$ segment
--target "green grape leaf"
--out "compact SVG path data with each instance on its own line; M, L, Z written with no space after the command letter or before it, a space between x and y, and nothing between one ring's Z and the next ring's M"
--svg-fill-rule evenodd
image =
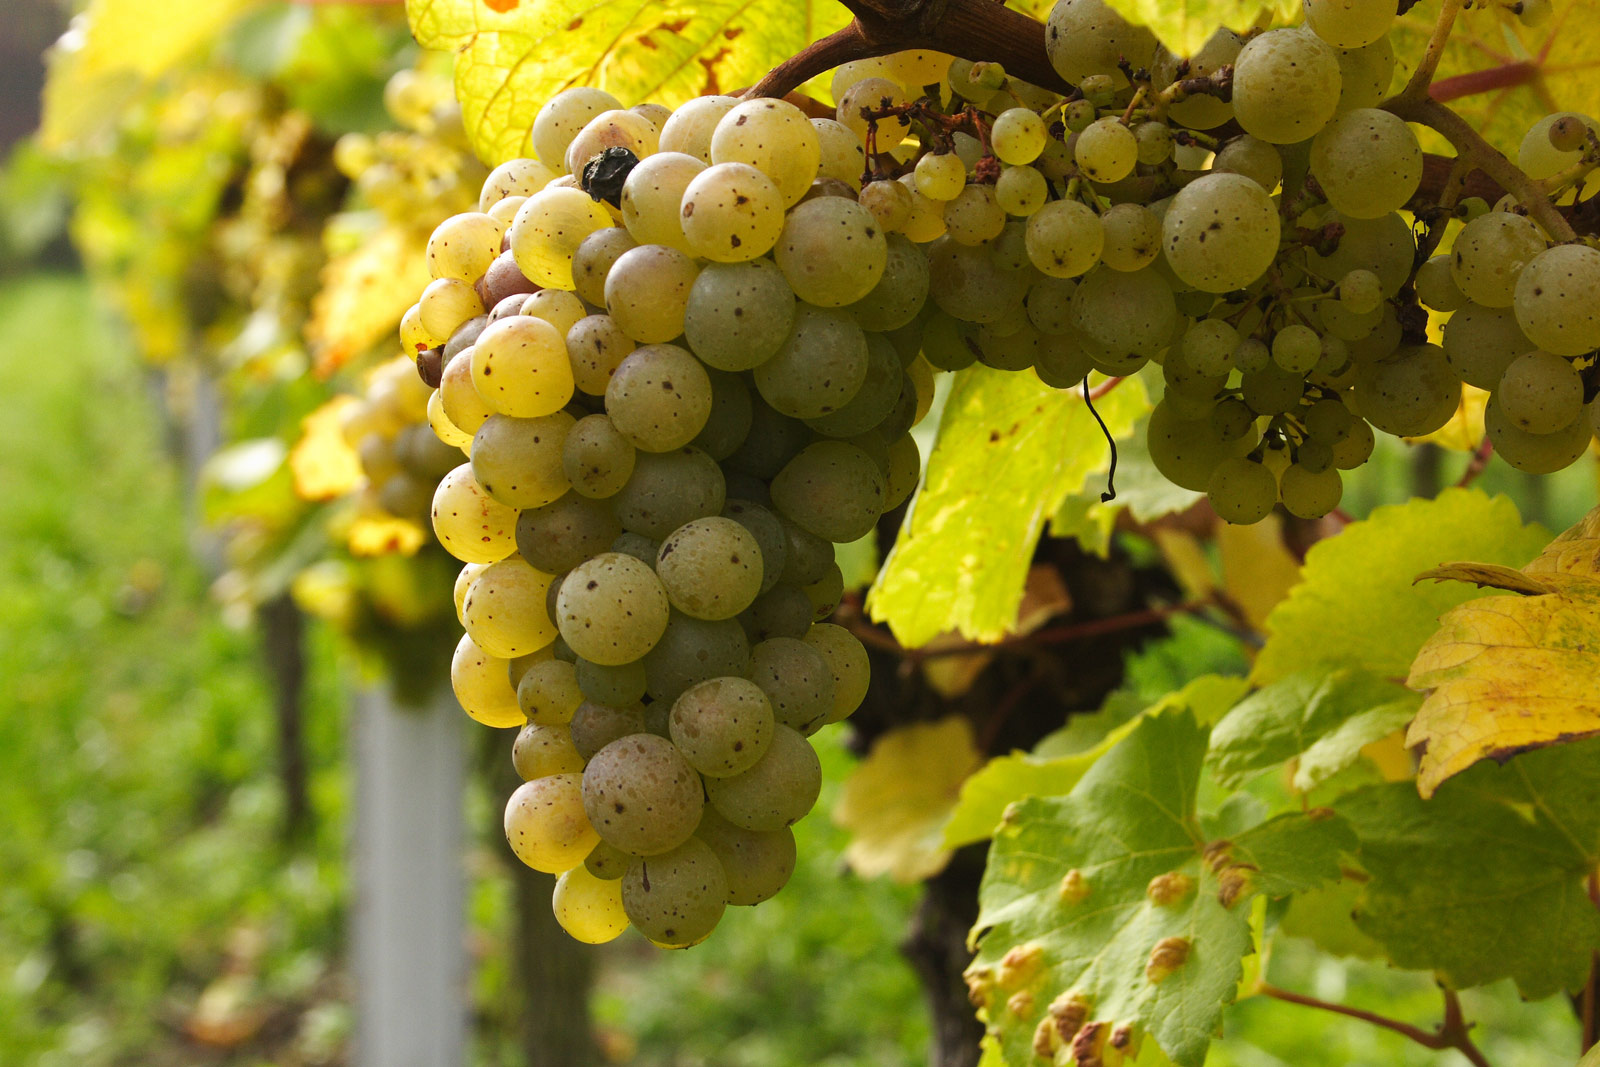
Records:
M1208 763L1221 784L1236 788L1246 777L1300 757L1293 786L1304 793L1355 761L1361 747L1407 724L1421 703L1420 697L1385 679L1360 670L1311 670L1298 672L1256 691L1234 707L1218 724L1212 734Z
M92 0L69 32L51 49L41 123L41 140L48 149L60 150L99 130L117 118L139 86L157 78L226 29L240 15L259 4L261 0L166 0L155 18L147 0Z
M989 1024L997 1027L1009 1063L1028 1063L1064 1047L1093 1048L1098 1040L1137 1045L1147 1036L1179 1067L1199 1067L1243 972L1242 960L1254 949L1248 900L1264 887L1297 887L1338 875L1337 857L1354 842L1340 819L1323 813L1295 813L1244 831L1230 841L1206 842L1195 807L1207 733L1187 711L1142 716L1133 730L1093 766L1068 796L1022 800L997 830L980 892L980 914L973 932L979 952L966 977Z
M1550 535L1536 524L1523 525L1514 504L1505 496L1492 498L1477 489L1448 489L1432 500L1414 499L1405 504L1376 508L1367 519L1349 524L1338 535L1319 542L1307 553L1301 581L1267 618L1269 637L1254 666L1251 680L1265 686L1298 671L1347 667L1363 669L1384 677L1404 677L1416 653L1437 628L1439 614L1482 593L1454 583L1413 587L1416 574L1447 561L1468 559L1519 567L1538 554Z
M627 106L649 99L673 108L699 95L731 92L753 84L773 66L848 22L849 12L834 0L705 0L692 4L639 0L407 0L412 33L424 47L456 52L456 88L469 138L477 154L491 164L532 152L527 137L539 108L555 93L577 84L606 89Z
M1527 753L1502 766L1487 761L1443 783L1430 801L1421 798L1412 782L1399 782L1358 791L1338 800L1335 808L1351 823L1361 841L1360 862L1369 877L1357 904L1356 921L1362 932L1382 944L1396 966L1435 971L1453 988L1466 988L1510 977L1529 1000L1580 988L1588 978L1592 953L1600 948L1600 916L1588 898L1583 880L1600 860L1600 742L1586 741Z
M1104 459L1106 444L1096 421L1078 392L1052 389L1030 373L1015 373L976 365L960 372L947 402L925 478L867 603L872 619L888 623L901 643L913 648L950 629L971 640L992 641L1006 634L1015 624L1029 566L1045 521ZM1142 384L1130 378L1095 405L1113 436L1125 434L1149 406Z
M1147 26L1177 55L1192 56L1219 26L1242 32L1264 18L1274 16L1281 22L1295 22L1301 8L1297 0L1107 0L1108 5L1131 22Z
M1381 959L1385 955L1383 947L1360 931L1354 920L1353 915L1362 887L1355 878L1346 878L1340 882L1295 894L1290 900L1278 924L1276 932L1280 935L1310 939L1320 950L1333 955L1366 959Z

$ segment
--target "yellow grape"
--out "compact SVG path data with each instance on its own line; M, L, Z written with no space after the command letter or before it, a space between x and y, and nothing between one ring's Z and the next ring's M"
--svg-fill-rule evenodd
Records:
M464 626L475 642L488 653L507 659L529 654L547 646L556 638L557 630L549 618L545 605L552 577L530 566L519 557L496 562L484 569L469 586L463 604L462 616Z
M613 940L629 927L629 922L622 904L622 883L620 878L602 879L589 872L586 867L579 865L561 875L556 884L552 900L552 910L557 921L565 931L575 939L588 944L601 944Z
M439 542L450 554L466 563L495 563L515 552L515 529L518 511L491 498L476 481L470 463L463 463L444 477L435 492L432 507L432 524Z
M484 652L468 635L463 635L454 653L451 668L451 683L456 699L468 716L485 725L497 728L520 726L526 721L510 683L507 661Z
M489 325L472 348L471 379L481 399L495 412L524 419L548 415L560 410L571 400L575 386L563 332L544 319L528 315L507 317Z
M557 874L580 867L587 855L600 840L587 817L582 804L581 773L562 773L526 782L512 794L505 809L504 827L509 844L519 860L535 870Z

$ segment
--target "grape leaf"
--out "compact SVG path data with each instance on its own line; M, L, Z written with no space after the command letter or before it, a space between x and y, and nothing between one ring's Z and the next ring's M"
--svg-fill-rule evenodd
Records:
M1451 987L1464 988L1512 977L1525 997L1534 999L1581 987L1588 978L1592 952L1600 948L1600 915L1588 898L1583 878L1600 860L1600 743L1589 741L1530 752L1503 766L1485 762L1446 782L1426 801L1408 781L1373 787L1344 796L1335 805L1361 838L1360 863L1369 876L1357 906L1357 927L1384 946L1396 966L1437 971Z
M1406 684L1429 692L1407 736L1408 745L1423 748L1417 784L1424 798L1431 795L1441 782L1487 756L1502 760L1521 751L1600 734L1600 701L1593 681L1600 676L1600 581L1596 575L1592 536L1597 512L1574 528L1579 536L1557 541L1534 563L1546 567L1543 573L1506 572L1467 563L1434 570L1423 577L1455 578L1507 589L1518 595L1485 597L1453 608L1415 658Z
M1249 907L1241 906L1262 888L1299 887L1337 876L1339 856L1355 843L1341 819L1322 813L1294 813L1249 829L1227 841L1207 842L1200 831L1195 802L1207 733L1186 710L1141 717L1136 727L1087 772L1068 796L1020 801L997 831L980 892L980 914L973 932L979 952L968 972L968 985L991 1025L997 1026L1009 1063L1027 1063L1074 1043L1149 1037L1180 1067L1198 1067L1241 978L1243 958L1253 950Z
M318 374L326 375L381 342L389 341L405 311L430 280L425 253L426 237L395 227L382 228L349 253L330 259L323 268L320 287L312 301L304 335L313 348Z
M1175 54L1192 56L1219 26L1243 32L1265 15L1276 15L1280 21L1293 21L1301 6L1295 0L1107 0L1108 5L1132 22L1148 26Z
M1027 572L1045 521L1104 459L1106 444L1096 421L1077 392L1052 389L1030 373L1015 373L976 365L960 372L947 402L925 478L866 605L873 619L888 623L901 643L912 648L951 628L970 639L992 641L1006 634L1015 622ZM1126 433L1149 406L1141 383L1130 378L1095 404L1113 435Z
M1365 671L1315 669L1296 673L1260 689L1236 705L1214 728L1207 762L1220 783L1234 788L1249 776L1298 757L1303 759L1294 776L1294 787L1304 793L1355 761L1364 745L1403 726L1415 714L1419 699L1396 684Z
M1293 591L1300 579L1301 564L1285 545L1282 515L1273 512L1257 523L1246 525L1218 524L1214 535L1221 564L1223 587L1230 600L1239 607L1247 621L1254 627L1263 628L1271 612Z
M1439 614L1479 594L1461 586L1412 587L1416 574L1451 559L1476 559L1519 566L1537 554L1549 535L1535 524L1523 525L1514 504L1505 497L1492 498L1476 489L1448 489L1432 500L1421 499L1375 509L1369 517L1314 545L1306 556L1302 581L1266 620L1269 637L1253 669L1252 680L1263 686L1301 670L1355 667L1383 676L1404 677L1417 651L1435 630Z
M306 500L329 500L351 492L363 482L364 476L360 459L354 448L346 441L340 423L349 410L360 402L355 396L342 395L332 398L302 420L300 437L289 452L288 461L296 494Z
M648 99L673 107L699 95L731 92L754 83L774 65L848 22L849 11L831 0L698 0L694 4L645 0L407 0L407 10L414 36L425 47L456 52L456 87L470 141L480 157L491 164L532 152L527 137L537 110L556 92L575 85L591 85L612 93L626 106Z
M887 873L902 884L923 880L942 870L951 855L941 833L962 782L981 762L968 719L954 714L937 722L912 724L889 730L876 740L867 756L846 779L832 814L834 822L852 834L845 855L853 869L867 878Z

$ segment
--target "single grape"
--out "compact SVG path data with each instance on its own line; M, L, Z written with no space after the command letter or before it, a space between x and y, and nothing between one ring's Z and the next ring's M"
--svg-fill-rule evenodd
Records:
M1301 463L1294 463L1287 468L1279 480L1279 493L1285 509L1297 517L1304 519L1315 519L1327 514L1337 507L1342 495L1342 481L1338 468L1328 467L1316 473Z
M1452 276L1460 291L1474 302L1490 307L1508 307L1514 303L1516 280L1525 266L1546 250L1546 242L1538 225L1528 218L1507 212L1491 212L1467 223L1456 237L1452 250Z
M810 811L820 793L821 777L820 762L811 746L801 734L786 726L775 726L771 742L762 757L748 770L730 777L706 779L705 786L712 805L729 822L743 829L770 832L792 825Z
M651 941L664 947L688 947L708 937L719 921L728 901L728 882L721 863L709 845L694 837L668 852L635 860L620 882L623 905L628 919Z
M468 634L462 636L453 655L451 669L452 689L463 711L476 721L495 728L502 728L522 725L525 719L518 702L516 691L510 683L504 659L490 655L479 647Z
M626 930L629 923L622 901L620 877L608 880L597 877L582 865L563 873L557 880L552 897L552 912L558 924L574 939L587 944L602 944L613 940Z
M669 615L668 597L651 568L630 556L612 552L599 555L573 569L562 582L557 600L557 622L562 637L580 657L605 665L618 665L636 660L652 649L665 630Z
M1222 293L1246 287L1266 271L1277 255L1280 229L1277 208L1261 186L1241 175L1213 172L1191 182L1173 198L1163 218L1163 240L1168 264L1181 281L1207 292Z
M1532 351L1519 356L1508 365L1494 392L1499 408L1510 424L1527 433L1541 435L1555 433L1579 417L1584 403L1584 387L1581 374L1570 360L1546 351Z
M599 837L620 848L641 857L667 852L689 839L702 814L703 796L700 776L671 741L651 734L640 733L623 737L605 746L590 759L582 775L582 806Z
M1586 245L1565 243L1536 254L1518 276L1514 290L1513 305L1517 320L1524 334L1538 347L1557 356L1578 356L1600 347L1600 252Z
M696 770L709 777L726 777L746 771L757 762L770 744L774 726L774 715L768 697L756 683L737 677L721 677L701 682L685 690L672 705L670 727L672 741Z
M1212 507L1224 521L1244 525L1258 522L1271 512L1278 499L1277 479L1264 465L1247 457L1232 457L1219 463L1208 481L1206 492Z
M1388 112L1373 108L1352 110L1336 117L1319 131L1312 142L1311 169L1330 203L1343 214L1355 218L1374 219L1405 206L1419 186L1423 167L1422 151L1415 135L1404 121ZM1328 0L1331 6L1341 0Z
M1340 100L1341 76L1337 53L1333 47L1302 27L1267 31L1252 39L1240 52L1234 64L1232 99L1235 118L1248 135L1276 144L1293 144L1312 136L1332 118Z
M600 839L585 813L582 794L582 776L576 773L562 773L525 782L509 797L504 814L504 828L508 842L517 858L531 868L548 873L559 873L578 867Z

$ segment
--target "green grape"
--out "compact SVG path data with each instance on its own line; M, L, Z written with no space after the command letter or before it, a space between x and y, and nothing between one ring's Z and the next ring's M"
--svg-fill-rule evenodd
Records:
M1576 120L1566 125L1575 127L1574 132L1580 132L1586 128L1600 133L1600 123L1580 113L1567 111L1548 115L1533 123L1522 139L1517 154L1517 166L1530 178L1537 180L1548 179L1572 167L1582 159L1586 137L1564 150L1556 147L1551 140L1551 129L1564 120Z
M1408 202L1419 186L1423 167L1422 151L1415 135L1403 120L1385 111L1369 108L1349 111L1333 119L1317 133L1311 144L1311 169L1329 201L1341 214L1354 218L1373 219L1399 209Z
M771 486L772 502L782 515L811 533L836 543L849 543L871 531L881 513L887 489L885 478L871 458L855 445L829 440L808 445L777 474Z
M441 277L433 280L423 291L418 301L418 322L422 330L432 337L448 338L465 322L486 312L482 301L474 287L470 283L454 277Z
M1149 269L1129 273L1100 268L1085 275L1074 294L1075 325L1092 341L1147 357L1153 356L1169 344L1177 321L1177 313L1170 284L1157 272Z
M1007 214L997 201L995 187L984 184L969 184L946 205L944 215L946 230L951 239L967 245L978 245L996 238L1005 227Z
M552 912L558 924L574 939L586 944L602 944L612 941L628 928L629 923L622 901L620 877L608 880L597 877L581 865L561 874L557 880L552 897Z
M1196 400L1212 400L1224 386L1227 378L1226 372L1214 375L1201 374L1184 358L1173 356L1166 359L1162 365L1162 373L1166 395L1173 398L1174 403L1182 403L1182 398L1192 398Z
M1115 116L1107 116L1092 123L1079 134L1074 149L1074 158L1086 178L1099 183L1110 183L1119 181L1131 173L1138 157L1138 144L1133 132Z
M515 217L516 213L527 199L526 195L512 195L501 199L485 209L486 213L500 225L503 231L508 228ZM509 254L503 253L496 259L506 258ZM526 162L537 163L533 159ZM514 257L510 258L514 266ZM537 164L541 169L543 164Z
M850 716L860 705L866 695L870 678L870 666L865 648L857 638L843 627L828 623L817 623L804 635L803 640L819 652L827 663L834 680L833 703L827 717L828 722L838 722Z
M1072 296L1078 284L1074 279L1052 277L1047 275L1034 281L1024 297L1024 308L1029 322L1044 335L1051 336L1068 334L1073 331Z
M1516 357L1537 347L1523 333L1511 307L1490 308L1474 303L1468 303L1453 314L1443 327L1442 347L1453 371L1462 381L1481 389L1495 390L1506 369Z
M1463 294L1476 303L1491 307L1507 307L1514 304L1516 281L1523 268L1546 249L1546 242L1538 225L1526 217L1506 212L1491 212L1467 223L1456 237L1452 249L1452 277Z
M862 385L853 398L835 411L817 418L806 420L807 426L829 437L852 437L873 429L883 423L895 409L901 395L904 374L893 346L879 334L867 334L868 363Z
M1172 199L1163 218L1163 245L1170 268L1184 283L1207 292L1222 293L1247 287L1265 272L1277 254L1280 230L1277 208L1262 187L1243 175L1211 172L1186 185Z
M922 343L922 353L930 365L937 369L951 371L963 369L976 361L979 351L977 336L980 326L957 319L935 308L924 329Z
M692 946L710 935L723 914L728 900L728 883L721 864L709 845L694 837L665 854L636 859L620 881L622 900L628 920L658 946L679 948Z
M1456 285L1451 274L1451 258L1447 255L1435 255L1418 267L1413 281L1420 303L1433 310L1446 313L1460 310L1468 304L1468 300Z
M713 132L710 149L712 163L738 162L748 164L763 172L777 184L786 207L795 206L808 191L819 167L821 151L819 139L804 112L783 100L763 98L741 102L729 110L719 121Z
M712 385L704 367L686 350L672 344L647 344L633 351L620 364L607 385L605 394L607 414L616 430L640 451L667 452L688 445L706 425L712 407Z
M1217 402L1209 414L1209 420L1213 431L1220 441L1229 442L1240 440L1253 429L1257 415L1243 400L1233 397L1227 397Z
M798 637L803 635L812 622L815 610L811 600L802 587L786 582L781 582L757 598L738 618L739 624L749 640L759 642L775 637Z
M1174 142L1171 130L1164 122L1146 120L1133 128L1137 144L1137 154L1138 162L1148 165L1160 165L1172 156Z
M557 600L557 622L562 637L580 657L605 665L620 665L640 658L656 645L667 625L670 610L667 595L650 567L631 556L610 552L596 556L573 569L562 582Z
M1337 113L1375 106L1388 97L1395 69L1395 57L1390 40L1386 36L1369 45L1353 49L1336 49L1341 79L1341 92Z
M1410 278L1414 265L1416 244L1410 223L1400 215L1392 212L1375 219L1358 219L1330 211L1322 222L1339 224L1344 231L1335 250L1327 257L1312 253L1309 257L1311 267L1322 277L1340 278L1352 270L1367 269L1378 275L1385 297L1393 298Z
M1303 0L1306 23L1317 36L1336 48L1358 48L1371 44L1387 34L1396 16L1395 8L1391 0Z
M497 501L475 480L471 465L464 463L447 474L441 481L434 494L431 511L433 529L442 547L456 558L468 563L495 563L515 551L514 531L517 513L515 509Z
M462 616L465 628L476 644L490 655L505 659L527 655L549 645L557 633L544 608L551 577L516 557L491 564L477 576L468 589L463 605Z
M760 549L754 537L738 522L718 516L694 520L677 529L660 544L655 568L673 606L692 617L711 620L731 618L748 607L760 590L763 569Z
M420 315L420 302L409 307L401 318L399 329L402 347L406 354L414 360L419 353L437 346L440 342L422 325Z
M1361 367L1356 381L1354 397L1358 413L1376 428L1397 437L1426 435L1442 427L1456 413L1460 400L1460 384L1441 348L1430 344L1404 347L1386 360Z
M812 533L780 515L787 542L786 565L780 580L796 585L807 585L821 579L835 559L833 544L825 538Z
M671 741L648 733L625 736L605 746L591 758L582 775L583 808L600 837L619 848L642 857L670 851L689 839L702 814L703 796L700 777Z
M1303 28L1268 30L1245 44L1234 64L1232 99L1235 119L1248 135L1275 144L1291 144L1310 138L1332 118L1340 101L1341 75L1336 49Z
M581 772L585 762L574 747L570 730L563 724L547 725L530 723L521 728L513 744L512 757L515 770L525 782L555 774Z
M1584 403L1584 387L1582 377L1576 367L1567 359L1546 351L1532 351L1519 356L1509 364L1494 392L1500 410L1510 425L1529 434L1541 435L1555 433L1579 417Z
M796 315L794 294L775 265L763 259L748 263L707 265L699 274L691 288L685 314L684 332L690 349L709 366L726 371L748 370L768 360L783 344Z
M576 667L561 660L549 659L531 665L517 684L516 695L520 709L530 723L551 726L569 724L582 699ZM524 775L525 780L538 775Z
M591 759L606 746L619 739L646 732L646 721L642 707L636 703L612 705L585 699L575 711L568 727L576 750L586 760Z
M1008 216L1027 217L1033 215L1046 203L1049 194L1047 181L1039 170L1031 166L1022 165L1009 167L1003 170L994 188L995 202Z
M473 434L458 428L444 410L445 393L443 380L429 401L427 412L428 425L439 441L448 446L460 449L470 447ZM471 387L470 366L463 363L464 374L459 376L465 381L465 391L476 397L475 390ZM478 398L477 403L482 409L478 425L491 414Z
M467 633L460 639L453 655L451 669L452 690L463 711L474 720L490 727L501 728L523 725L525 718L519 706L516 692L509 680L504 659L492 656L480 648Z
M1169 109L1170 116L1186 127L1196 130L1208 130L1224 124L1234 117L1231 104L1213 95L1197 93L1173 102ZM1244 44L1239 34L1219 26L1188 61L1187 77L1209 77L1225 66L1232 66ZM1155 71L1159 83L1169 83L1176 78L1176 66L1180 57L1163 49L1157 51Z
M529 563L539 569L552 574L564 573L591 556L606 550L623 531L611 508L605 503L569 492L558 500L542 506L525 508L518 517L516 533L519 554Z
M1285 470L1279 480L1279 494L1285 509L1298 518L1315 520L1337 508L1342 495L1342 479L1337 468L1329 467L1316 473L1301 463L1293 463Z
M1361 268L1346 273L1338 282L1336 295L1342 307L1358 315L1368 314L1379 306L1383 297L1381 281L1375 272Z
M541 320L551 325L563 339L575 324L584 318L588 313L581 299L571 292L558 289L545 289L527 295L520 307L519 314Z
M1591 420L1581 415L1569 424L1550 434L1532 434L1517 428L1505 414L1496 395L1490 397L1484 412L1485 430L1496 454L1517 469L1534 474L1549 474L1568 467L1589 450L1593 437Z
M1234 367L1234 354L1240 344L1239 332L1230 324L1220 319L1200 319L1185 330L1181 344L1183 359L1200 374L1209 376L1225 374Z
M1278 498L1277 478L1260 462L1240 456L1226 459L1219 463L1208 480L1206 492L1213 509L1225 522L1247 525L1258 522L1270 513Z
M1224 459L1247 452L1253 444L1248 438L1238 442L1225 442L1213 427L1209 418L1180 419L1165 399L1152 410L1147 427L1147 441L1152 461L1163 476L1176 485L1197 491L1206 491L1213 473Z
M804 202L790 210L774 250L774 260L798 298L814 306L832 308L851 304L868 294L883 275L887 256L887 242L872 213L854 201L838 197L825 197Z
M566 440L574 424L573 417L562 410L539 418L517 418L496 414L487 419L474 435L471 447L471 471L479 486L494 500L509 508L535 508L558 500L571 489L564 471L563 457Z
M912 192L901 182L879 179L871 181L862 188L857 201L870 211L887 234L901 231L910 217L913 205Z
M717 463L699 449L690 446L671 453L638 453L633 475L611 500L625 530L657 540L661 539L686 522L720 512L725 501L725 482Z
M1517 321L1525 335L1541 349L1559 356L1578 356L1600 347L1600 251L1582 244L1565 244L1550 248L1536 255L1520 273L1515 284L1513 305Z
M1119 89L1129 84L1118 65L1123 59L1135 69L1151 66L1157 47L1156 36L1144 26L1131 25L1101 0L1060 0L1051 9L1046 28L1046 50L1052 66L1065 81L1074 85L1093 75L1102 75L1111 79L1111 87Z
M639 244L627 229L619 226L612 226L592 232L579 244L573 255L572 269L574 289L578 296L588 303L597 306L603 306L605 280L618 257Z
M1375 439L1372 428L1367 422L1361 419L1355 419L1348 433L1332 444L1334 466L1342 470L1351 470L1363 465L1370 456L1375 445Z
M916 191L914 174L907 174L896 180L906 187L911 196L911 209L900 230L907 238L921 244L932 242L944 234L945 228L943 217L944 203L927 197Z
M752 648L751 680L765 693L776 723L809 735L829 721L835 702L835 682L830 664L818 649L803 640L791 637L777 636L761 641Z
M453 593L457 617L460 622L463 606L466 593L471 583L488 564L482 563L469 563L463 565L454 582Z
M900 234L889 234L886 239L887 255L884 271L873 289L849 308L850 312L863 329L887 333L912 324L926 303L930 281L930 273L926 254L920 247Z
M754 166L736 162L722 163L702 171L687 185L677 214L691 253L719 262L734 263L758 259L775 245L784 227L784 198L776 183Z
M662 245L641 245L623 253L612 266L605 283L606 310L609 315L627 336L641 344L653 344L671 341L683 332L688 295L699 271L695 261L685 253Z
M782 889L792 875L796 859L796 848L792 831L787 828L769 832L750 831L734 826L708 806L694 835L709 846L722 866L728 885L728 904L753 906L769 899Z
M711 95L693 98L678 107L660 127L659 150L663 152L680 152L699 159L707 164L711 163L710 150L712 136L717 124L726 113L739 103L738 97L722 95Z
M522 315L500 320L486 327L471 349L470 365L473 385L484 402L496 413L521 418L534 418L558 412L571 400L574 388L574 377L562 331L541 318Z
M707 372L712 385L712 398L711 409L705 425L691 443L718 461L728 458L742 445L747 436L753 421L751 394L742 376L715 370Z
M766 752L751 768L731 777L706 779L705 788L716 811L730 823L743 829L770 832L792 825L812 809L820 792L821 770L816 753L802 735L789 727L777 725Z
M1027 272L1005 270L995 263L987 248L962 244L948 238L941 238L928 247L929 291L936 305L947 314L967 322L990 323L1000 320L1021 303L1031 279ZM1089 216L1096 238L1100 233L1098 220L1091 212ZM1033 222L1056 205L1052 204L1043 209L1030 222L1030 235ZM1031 259L1035 255L1031 242L1027 250Z
M701 682L685 690L672 705L669 726L672 741L696 770L707 777L725 777L743 772L753 766L765 752L770 743L774 727L774 713L767 696L756 683L737 677L720 677Z
M547 167L566 173L565 158L569 144L592 118L604 112L619 109L623 106L616 98L601 90L587 87L573 87L557 93L542 106L536 116L531 131L532 146L540 161Z
M943 203L954 199L966 186L967 166L955 153L927 153L919 159L914 169L915 192L932 201Z
M646 671L642 661L619 665L601 665L580 658L575 665L575 682L583 699L604 705L621 706L633 705L643 699L646 691Z
M582 795L582 776L576 773L562 773L526 782L513 792L507 803L504 815L504 828L509 845L519 860L533 869L548 873L562 873L580 865L600 839L585 813Z
M1283 160L1277 146L1244 133L1228 140L1217 153L1213 165L1213 171L1239 174L1255 182L1269 194L1276 190L1283 176Z
M1321 474L1333 465L1333 452L1331 446L1324 442L1308 439L1300 444L1296 453L1295 463L1313 474Z
M455 278L470 284L482 277L500 253L503 227L488 215L480 212L470 212L450 216L436 227L427 243L427 261L432 278Z
M597 843L583 861L583 868L597 878L614 882L619 881L635 857L602 840Z
M625 485L634 468L636 455L634 447L617 429L606 414L594 414L578 420L567 433L561 452L562 471L576 493L595 499L610 498Z
M909 432L901 435L889 444L889 467L886 477L885 511L891 510L907 500L916 489L921 476L921 454L915 438Z
M995 119L990 131L990 142L995 155L1003 162L1014 166L1028 164L1037 158L1042 151L1048 136L1046 124L1038 114L1026 107L1012 107L1001 112Z
M661 640L644 659L647 680L646 691L653 700L669 708L681 693L691 686L714 677L744 676L749 670L750 645L741 625L733 620L702 621L675 611Z
M845 123L825 118L811 118L811 124L819 137L819 178L831 178L846 183L853 192L860 192L862 175L865 168L865 157L862 138Z
M573 138L567 149L565 159L567 170L575 176L581 175L586 164L595 156L613 147L625 148L640 159L657 152L659 136L656 126L646 117L631 111L609 110L594 116Z
M1354 426L1355 420L1341 399L1329 398L1316 401L1309 406L1301 417L1310 438L1332 444L1345 437Z
M537 159L527 158L514 158L499 165L492 170L482 185L478 206L480 212L488 212L497 204L506 199L516 197L528 197L541 190L559 175ZM500 249L496 241L496 253Z
M787 536L780 520L768 508L748 500L729 498L721 515L738 523L753 537L759 549L762 562L759 592L763 593L772 588L780 578L787 560Z
M611 551L626 554L653 566L659 542L645 535L626 530L612 544Z
M702 161L682 153L658 152L639 161L628 174L621 191L620 209L625 227L640 244L661 244L692 254L699 254L687 237L679 219L679 208L684 198L686 189L697 176L708 168Z
M1160 253L1162 245L1162 220L1147 208L1132 202L1112 206L1100 217L1104 233L1101 257L1104 264L1113 270L1125 272L1138 271L1151 264Z
M1273 361L1280 368L1289 373L1303 375L1308 374L1317 364L1322 354L1321 340L1313 330L1303 325L1293 324L1278 331L1273 340L1271 348Z
M803 305L798 308L792 326L777 352L754 369L754 380L761 397L777 412L795 418L816 418L840 409L856 395L865 379L870 359L865 334L847 313Z
M603 207L580 190L553 186L533 195L522 205L508 230L509 247L522 274L539 286L571 290L574 286L573 261L575 252L591 233L613 226L612 220Z

